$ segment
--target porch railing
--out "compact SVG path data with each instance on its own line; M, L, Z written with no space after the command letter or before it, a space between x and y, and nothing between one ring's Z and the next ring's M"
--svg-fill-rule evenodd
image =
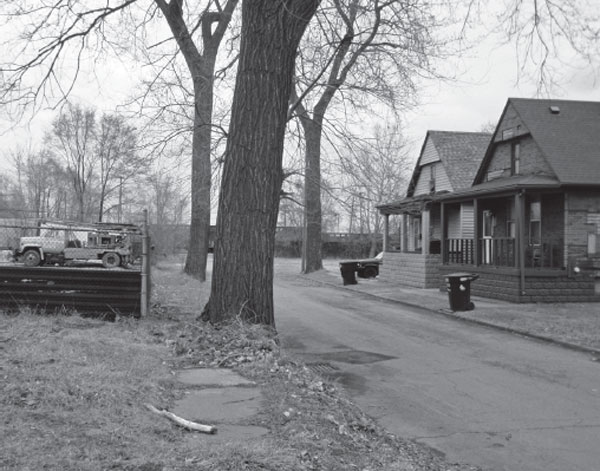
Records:
M446 246L444 263L461 264L468 264L466 265L474 264L474 239L446 239L444 242Z
M530 268L564 268L564 261L563 242L559 240L560 241L544 241L540 244L535 245L531 245L525 248L525 267Z
M487 265L503 267L512 267L516 266L516 261L515 238L481 238L479 246L480 251L479 256L480 263L483 265Z
M452 264L473 265L475 262L474 251L478 249L478 255L479 264L484 266L517 267L517 247L515 238L480 238L476 247L473 239L448 239L444 240L445 250L444 264ZM563 268L563 243L560 239L552 241L542 241L542 243L525 247L524 256L525 256L524 265L528 268Z

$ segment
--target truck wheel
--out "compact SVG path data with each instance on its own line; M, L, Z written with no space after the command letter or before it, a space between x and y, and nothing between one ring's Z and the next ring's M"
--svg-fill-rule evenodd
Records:
M120 256L116 253L112 252L108 252L103 255L102 259L102 263L105 268L115 268L119 266L121 261Z
M363 274L364 278L373 278L377 276L378 274L378 269L375 267L369 266L364 268Z
M40 265L41 259L41 257L38 251L34 249L30 249L25 251L23 258L24 265L30 267L34 267Z

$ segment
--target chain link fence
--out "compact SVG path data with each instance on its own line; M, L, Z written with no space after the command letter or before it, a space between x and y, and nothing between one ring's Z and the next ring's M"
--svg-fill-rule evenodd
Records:
M107 268L125 267L129 268L141 264L142 246L142 229L138 224L97 223L91 224L51 220L16 218L0 218L0 264L20 264L31 267L44 265L65 266L91 264L101 265Z
M83 223L64 221L20 218L0 218L0 309L21 309L25 306L46 312L56 310L74 310L80 312L90 312L112 318L118 314L144 316L149 313L151 293L150 243L146 221L147 216L145 211L140 218L141 225L130 223Z

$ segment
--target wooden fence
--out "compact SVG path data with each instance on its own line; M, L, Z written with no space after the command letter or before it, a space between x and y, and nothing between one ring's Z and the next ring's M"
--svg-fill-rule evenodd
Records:
M9 310L19 309L24 306L49 312L64 309L113 318L116 314L139 317L143 303L141 294L142 274L140 270L132 270L89 268L37 267L7 266L0 266L0 307Z

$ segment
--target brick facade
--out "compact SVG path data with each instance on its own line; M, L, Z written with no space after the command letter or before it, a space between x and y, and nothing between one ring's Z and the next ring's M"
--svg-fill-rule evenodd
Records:
M551 271L527 272L525 279L525 294L520 293L520 276L518 270L511 269L472 267L468 271L478 274L479 278L471 283L471 295L478 296L518 303L528 303L579 302L600 301L600 294L597 289L594 277L588 273L577 275L568 276L566 271L556 272ZM440 268L440 279L439 284L441 291L446 289L445 278L447 274L459 271L465 271L465 267L458 265L445 265Z
M546 161L541 151L531 136L525 136L518 139L520 146L520 165L519 174L526 175L539 175L554 176L553 172ZM487 169L488 175L498 178L505 178L510 176L511 172L511 146L513 141L506 141L498 144L494 151L494 153Z
M441 263L441 256L436 254L425 255L417 253L385 252L384 257L384 262L380 269L380 274L381 278L394 283L417 288L434 288L439 286L439 270Z
M567 259L574 260L588 257L588 240L589 234L598 234L600 230L597 221L596 215L600 213L600 190L593 191L587 190L581 190L577 191L569 191L566 196L566 205L567 209L566 218Z

